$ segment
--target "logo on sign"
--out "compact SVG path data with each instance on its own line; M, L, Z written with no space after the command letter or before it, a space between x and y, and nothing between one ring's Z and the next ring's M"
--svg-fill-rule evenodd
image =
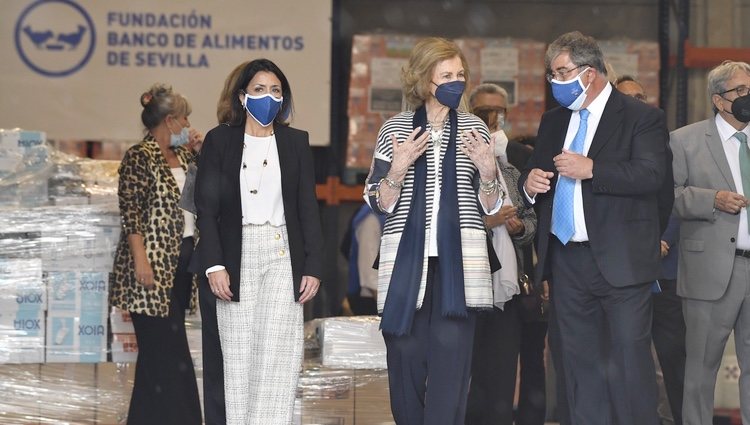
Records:
M24 63L35 72L48 77L62 77L70 75L81 69L91 58L95 45L95 28L89 15L81 6L70 0L37 0L23 10L16 24L14 35L17 52Z

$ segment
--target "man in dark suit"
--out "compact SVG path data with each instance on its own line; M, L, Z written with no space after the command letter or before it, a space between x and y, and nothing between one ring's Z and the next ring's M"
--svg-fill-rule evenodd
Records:
M554 98L562 105L545 113L541 120L534 153L519 181L519 186L536 209L538 217L538 260L535 282L551 279L552 300L559 326L567 394L572 424L658 425L656 379L650 350L651 336L651 285L660 274L660 202L660 194L667 178L668 136L663 112L613 90L607 79L603 55L595 40L578 32L561 35L548 47L545 60Z

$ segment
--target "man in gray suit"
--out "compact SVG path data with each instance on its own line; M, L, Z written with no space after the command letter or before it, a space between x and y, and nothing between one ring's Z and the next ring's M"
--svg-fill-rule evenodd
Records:
M750 238L747 207L750 194L750 151L746 143L750 133L747 123L750 119L750 67L747 63L726 61L708 74L708 94L713 105L714 117L679 129L672 133L670 143L673 153L673 167L675 190L674 212L682 219L678 274L678 295L682 296L687 331L686 340L687 352L683 412L684 425L704 425L712 423L715 383L724 348L730 332L734 329L738 360L741 369L740 388L743 423L750 424Z

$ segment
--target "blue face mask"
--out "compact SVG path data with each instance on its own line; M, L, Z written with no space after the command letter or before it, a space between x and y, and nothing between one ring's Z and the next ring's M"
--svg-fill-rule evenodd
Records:
M577 75L576 78L569 81L560 81L554 79L550 81L553 96L560 105L574 111L580 110L587 97L586 93L588 86L584 87L581 80L581 75L591 68L587 68Z
M186 127L182 127L181 132L177 134L170 134L170 147L176 147L181 146L187 144L189 140L189 129Z
M244 106L246 110L261 126L265 127L271 124L277 115L282 105L283 97L277 98L270 94L266 94L258 96L252 96L246 93L245 98Z
M435 94L436 99L443 105L455 110L459 107L462 96L465 89L465 81L456 80L438 85L433 82L437 87Z

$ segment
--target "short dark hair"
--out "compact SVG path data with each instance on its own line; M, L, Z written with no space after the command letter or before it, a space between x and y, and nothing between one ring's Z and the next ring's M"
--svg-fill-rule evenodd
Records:
M288 125L293 112L292 92L288 81L284 74L278 66L268 59L263 58L251 61L244 66L231 91L231 96L237 97L243 93L250 82L258 72L271 72L280 80L283 99L281 109L274 119L275 124ZM244 124L247 116L244 106L240 101L235 100L230 102L231 106L231 110L229 114L229 123L232 125L239 125Z
M573 31L560 36L548 46L545 56L545 66L548 72L551 71L551 62L559 55L565 51L569 54L571 62L578 66L589 65L603 75L607 76L607 71L603 54L597 42L593 37L585 35L578 31Z

